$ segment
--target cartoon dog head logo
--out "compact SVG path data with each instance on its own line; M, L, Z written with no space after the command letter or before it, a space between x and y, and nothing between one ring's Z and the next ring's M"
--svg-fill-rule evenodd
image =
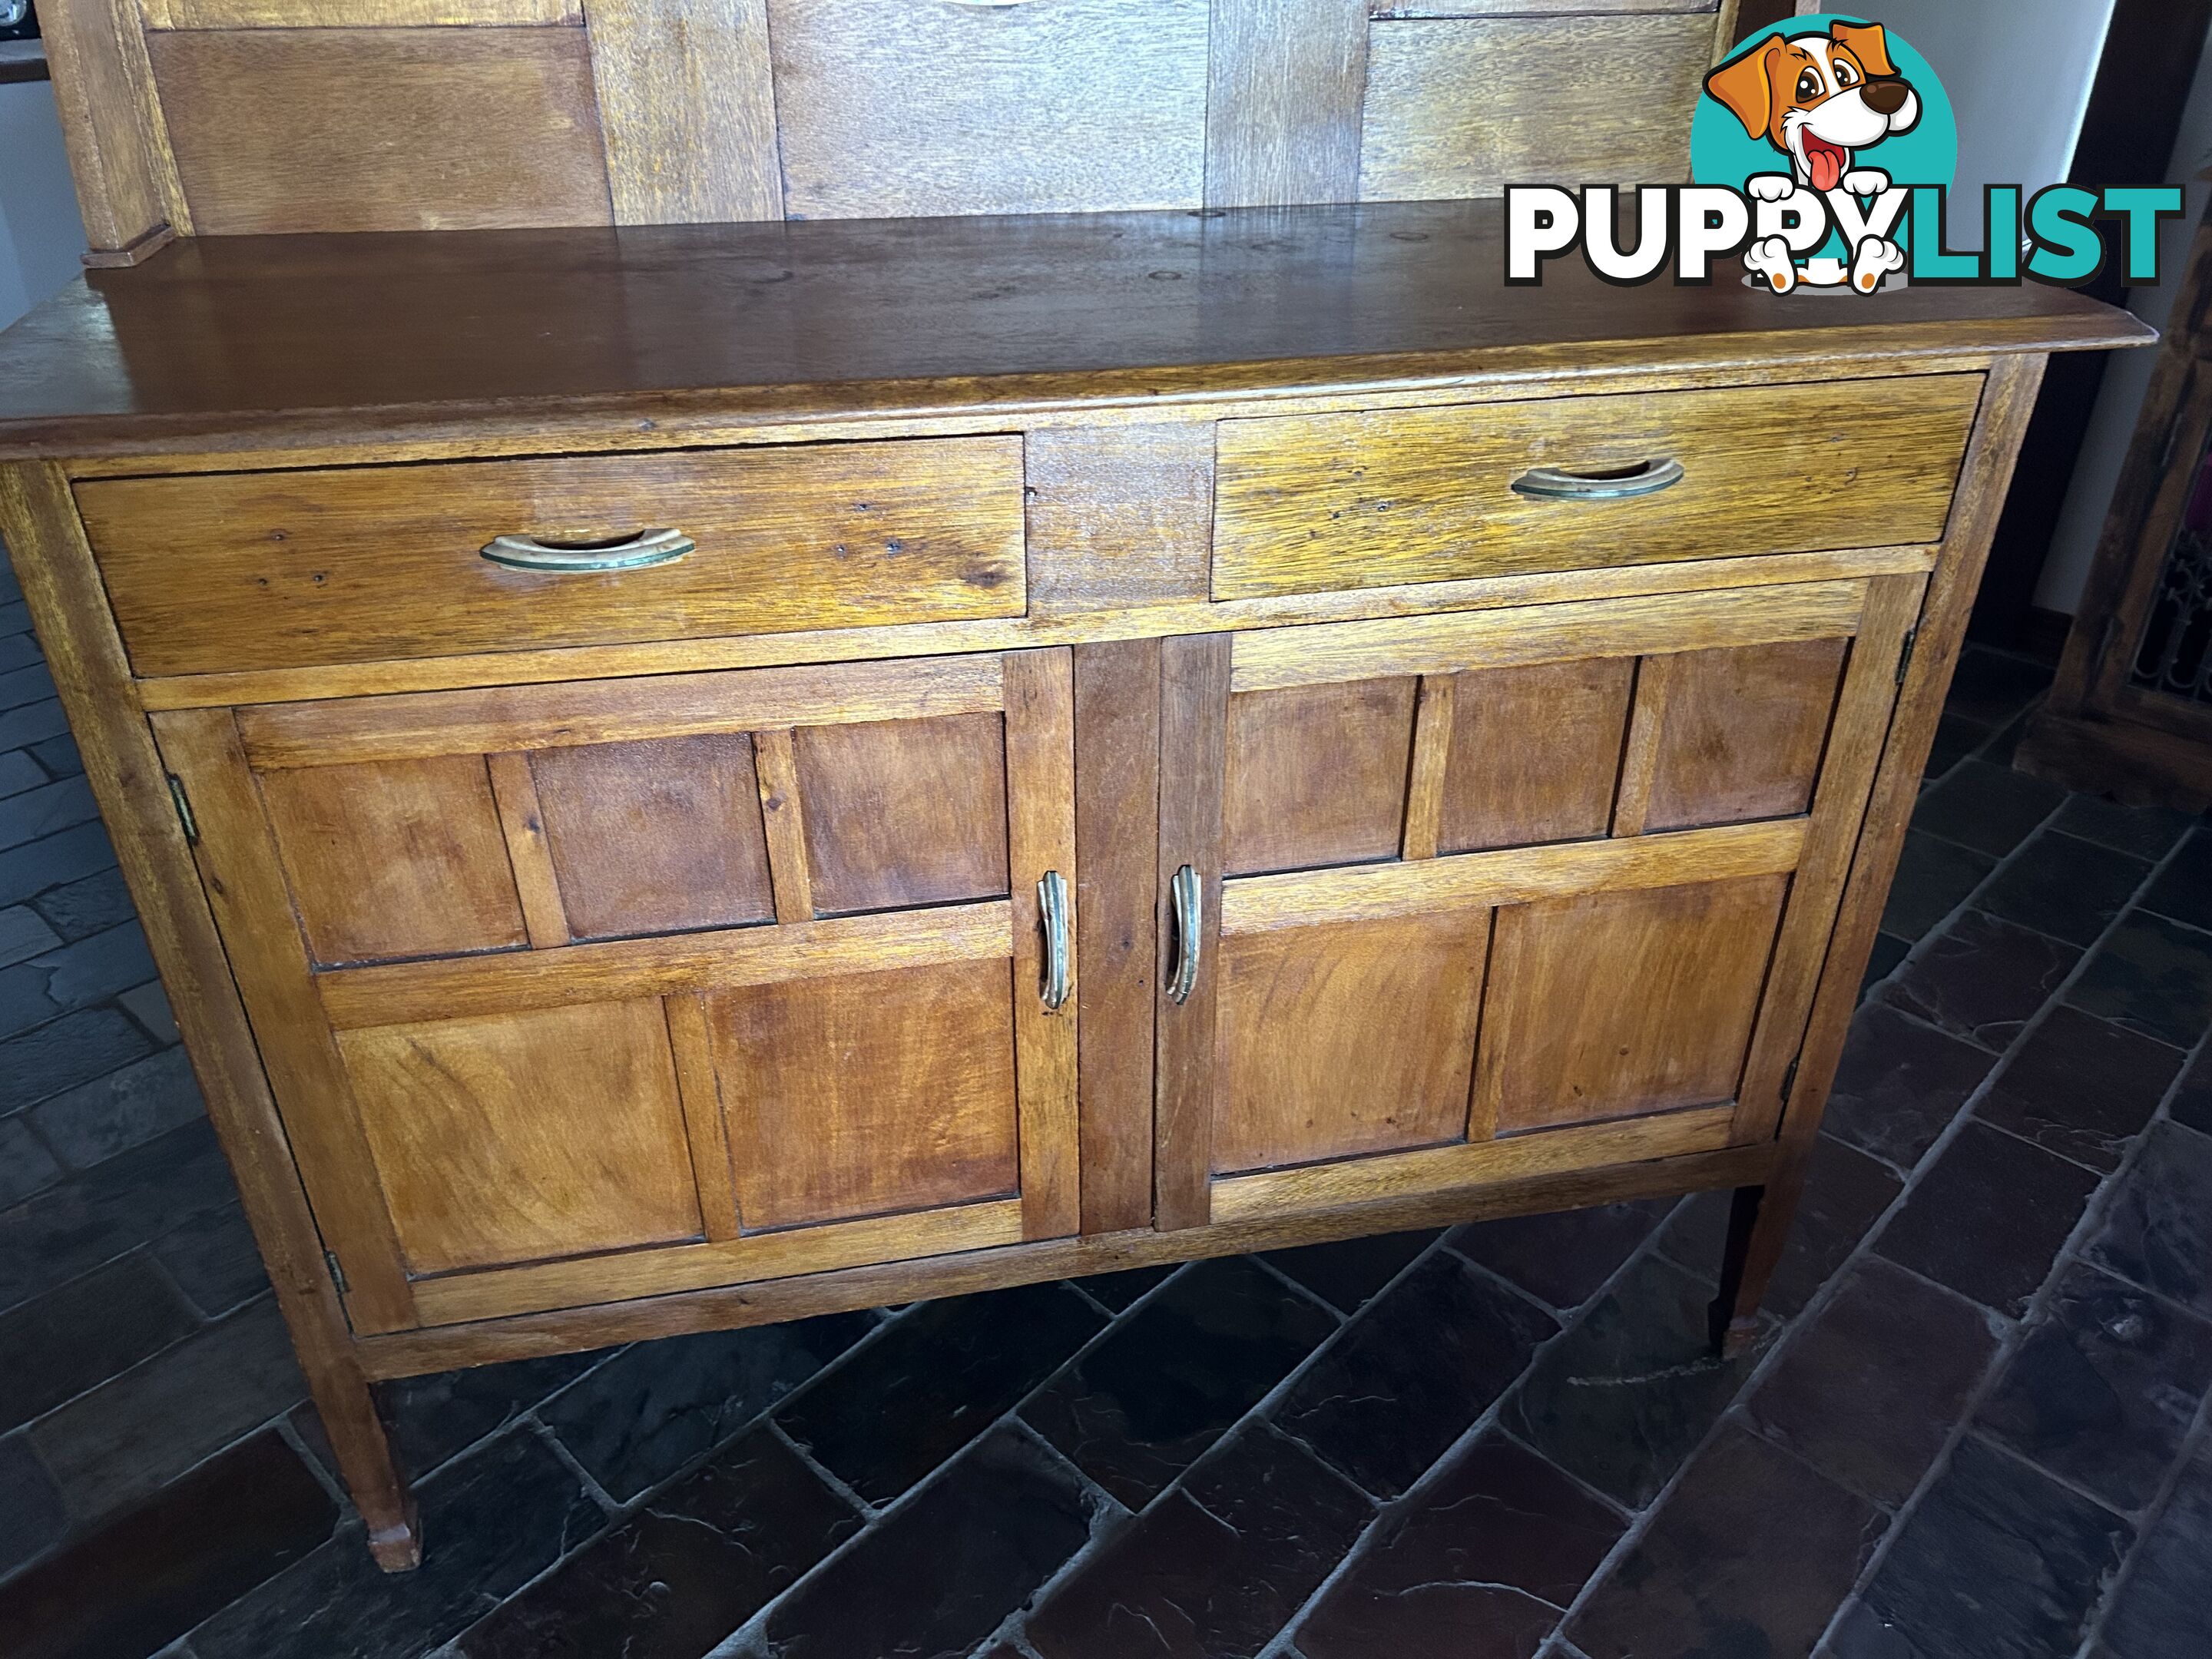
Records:
M1850 185L1857 154L1916 127L1921 117L1921 97L1890 61L1887 32L1881 24L1856 25L1838 21L1825 34L1768 38L1758 48L1712 70L1705 83L1707 90L1741 120L1749 136L1764 140L1789 158L1796 183L1822 193ZM1853 194L1879 194L1879 190L1853 190Z
M1740 189L1753 204L1757 228L1742 258L1750 279L1783 295L1799 288L1874 295L1908 265L1903 218L1915 186L1948 186L1956 169L1957 127L1948 99L1934 69L1907 42L1863 18L1784 21L1759 33L1706 76L1692 134L1692 173L1698 183Z

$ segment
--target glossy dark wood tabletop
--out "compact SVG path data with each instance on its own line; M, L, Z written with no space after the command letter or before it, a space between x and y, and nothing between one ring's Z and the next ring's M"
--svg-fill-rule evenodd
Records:
M137 269L94 272L0 336L0 454L252 440L303 420L328 434L419 420L592 415L644 420L984 407L1591 368L2114 345L2150 337L2134 319L2067 291L2039 285L1775 297L1745 286L1731 265L1709 287L1608 287L1573 258L1553 263L1541 288L1506 288L1499 204L1457 202L1195 212L426 234L212 238L181 242Z

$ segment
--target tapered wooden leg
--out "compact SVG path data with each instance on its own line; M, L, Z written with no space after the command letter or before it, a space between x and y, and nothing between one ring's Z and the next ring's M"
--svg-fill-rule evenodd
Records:
M310 1389L349 1492L367 1527L368 1549L380 1567L388 1572L409 1571L420 1565L422 1558L421 1532L412 1492L395 1458L388 1430L372 1389L350 1356L319 1366L309 1374Z
M1784 1158L1766 1185L1735 1188L1720 1276L1719 1293L1711 1308L1711 1334L1716 1350L1731 1358L1747 1350L1757 1338L1759 1306L1786 1243L1802 1191L1804 1177L1803 1160Z

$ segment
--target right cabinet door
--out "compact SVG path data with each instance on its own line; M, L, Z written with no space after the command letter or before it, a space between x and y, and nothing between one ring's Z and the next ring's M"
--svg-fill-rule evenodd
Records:
M1170 1228L1715 1149L1772 1136L1889 723L1901 654L1926 582L1917 574L1353 623L1169 641L1164 662L1162 800L1163 988L1158 1029L1158 1224Z

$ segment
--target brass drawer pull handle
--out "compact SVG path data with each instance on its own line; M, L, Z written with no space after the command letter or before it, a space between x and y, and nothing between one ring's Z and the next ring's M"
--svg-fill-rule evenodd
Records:
M1656 494L1681 482L1686 474L1680 461L1670 458L1642 463L1635 467L1589 473L1576 473L1553 468L1535 468L1515 479L1510 486L1516 493L1534 497L1585 501L1625 499Z
M526 535L501 535L480 550L483 558L507 568L544 572L603 572L637 568L673 562L695 550L696 543L678 530L657 528L606 543L566 544L544 542Z
M1192 866L1186 864L1176 872L1171 882L1174 927L1174 957L1167 993L1177 1005L1184 1003L1194 988L1198 974L1202 945L1202 891L1199 876Z
M1067 909L1067 883L1059 872L1048 870L1037 884L1037 896L1046 945L1044 970L1040 995L1046 1010L1056 1011L1063 1006L1070 993L1070 941Z

